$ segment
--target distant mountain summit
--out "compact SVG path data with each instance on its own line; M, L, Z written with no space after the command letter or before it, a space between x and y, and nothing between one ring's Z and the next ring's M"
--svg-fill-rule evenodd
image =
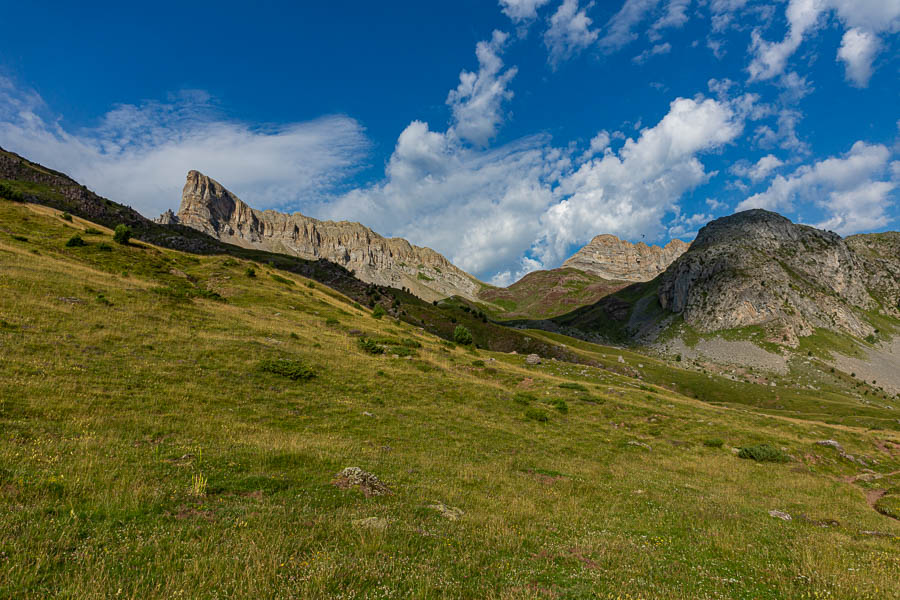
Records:
M613 235L603 234L595 237L585 246L563 263L562 267L570 267L600 276L605 279L635 282L649 281L661 273L691 246L680 240L672 240L664 247L648 245L642 242L635 244L622 240Z
M386 238L359 223L322 221L298 213L286 214L271 210L260 211L249 206L219 183L193 169L187 175L179 211L175 216L169 210L157 219L157 223L186 225L222 241L240 246L285 254L313 260L323 258L349 269L362 281L397 288L407 288L416 296L429 301L456 295L473 300L483 284L457 267L433 249L415 246L401 238Z

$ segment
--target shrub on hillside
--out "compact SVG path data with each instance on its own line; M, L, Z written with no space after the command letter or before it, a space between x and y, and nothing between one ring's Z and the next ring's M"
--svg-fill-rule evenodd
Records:
M112 246L105 242L100 242L102 243L98 244L97 248L102 251L112 251Z
M86 235L102 235L103 232L95 228L89 227L85 229L83 233Z
M458 325L454 330L453 338L455 342L464 345L468 345L472 344L473 340L471 333L467 328L462 325Z
M568 389L586 392L589 390L583 385L578 383L570 382L565 382L560 384L559 383L559 387L564 389Z
M245 271L246 276L250 278L255 278L256 276L256 270L252 267L247 267Z
M744 459L750 459L759 462L772 462L781 463L788 462L790 459L788 455L782 451L766 443L747 447L742 447L738 453L738 457Z
M360 349L365 352L370 354L377 355L384 354L385 348L377 343L373 340L365 338L359 338L357 344Z
M536 408L527 408L524 412L525 418L539 422L547 422L549 418L548 414L544 410Z
M277 282L287 285L294 285L294 281L286 278L274 273L270 273L271 278Z
M565 400L557 398L547 400L547 404L553 407L557 410L562 413L568 413L568 406Z
M372 317L376 319L380 319L387 313L383 306L379 304L375 306L372 313Z
M526 405L530 402L536 400L536 396L534 394L523 392L518 392L514 394L513 399L516 402L520 404Z
M67 241L65 245L68 247L82 247L87 245L85 241L79 236L81 235L76 234Z
M301 361L292 359L282 358L278 359L267 359L260 362L259 365L260 370L285 377L295 381L302 380L307 380L312 378L316 375L313 370Z
M5 198L9 200L16 201L23 201L24 199L23 195L9 186L3 183L0 183L0 197Z
M115 228L113 237L114 241L118 243L123 245L127 245L131 239L132 231L130 227L124 224L118 224Z
M721 448L724 444L724 440L717 438L710 438L703 441L704 446L712 448Z
M71 214L67 212L63 212L61 216L62 219L69 222L72 222L72 216Z

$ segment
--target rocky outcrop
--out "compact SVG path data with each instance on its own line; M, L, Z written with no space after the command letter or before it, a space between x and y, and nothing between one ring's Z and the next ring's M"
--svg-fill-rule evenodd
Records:
M900 232L885 232L849 236L845 241L863 263L866 286L879 303L879 310L884 313L900 317Z
M689 248L689 244L676 239L671 241L664 247L648 245L642 242L635 244L622 240L613 235L606 234L596 236L585 246L563 263L563 267L570 267L598 275L606 279L635 282L649 281L661 273Z
M659 279L658 299L663 308L683 316L685 322L700 331L707 332L763 324L771 340L794 345L798 337L813 334L816 328L838 330L861 337L871 334L875 329L860 316L860 310L876 309L878 304L866 288L868 277L864 263L840 235L793 223L778 214L762 210L749 210L716 220L703 227L688 251L672 264Z
M155 219L153 221L158 224L164 225L168 225L179 224L179 220L176 214L170 209L165 211L165 212Z
M252 208L214 180L196 171L190 171L184 186L181 205L175 221L208 234L222 241L240 246L287 254L306 259L325 259L351 270L361 281L398 288L407 288L414 294L429 301L457 295L474 300L482 284L455 266L434 250L415 246L400 238L385 238L359 223L322 221L296 213L290 215L271 210L261 211ZM173 217L165 213L158 219L170 221Z

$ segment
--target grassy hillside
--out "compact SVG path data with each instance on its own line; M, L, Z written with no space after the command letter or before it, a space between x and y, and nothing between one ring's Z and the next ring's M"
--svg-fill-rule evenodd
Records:
M593 274L572 268L561 268L552 270L532 272L506 288L484 287L478 297L486 302L485 309L492 317L500 319L544 319L568 313L580 307L593 304L605 296L628 285L628 283L608 280Z
M109 230L81 219L63 220L55 209L0 201L0 597L9 598L847 598L897 598L900 575L900 520L900 443L895 405L886 399L863 404L838 377L824 393L785 376L777 388L737 381L624 351L535 331L517 332L537 342L561 347L586 365L550 360L538 366L525 365L524 356L456 346L404 322L355 307L352 300L301 276L228 255L194 256L142 243L125 246L113 243ZM337 473L354 465L374 474L392 491L374 497L334 485ZM825 374L811 371L804 376L826 386ZM65 246L77 232L86 246ZM472 313L453 306L438 314ZM832 439L842 450L815 442Z
M547 357L570 358L569 353L553 342L536 341L513 330L491 323L481 311L476 315L469 308L468 303L451 301L440 306L425 301L403 290L367 284L357 279L344 267L323 259L312 261L281 254L243 248L221 242L202 232L180 225L160 225L147 219L129 207L99 196L65 175L0 148L0 198L39 204L55 210L57 214L86 219L97 225L113 228L120 224L128 225L136 239L171 249L187 251L194 254L230 256L313 279L362 305L373 308L378 304L389 314L450 340L457 325L463 325L471 331L477 346L498 350L540 354Z

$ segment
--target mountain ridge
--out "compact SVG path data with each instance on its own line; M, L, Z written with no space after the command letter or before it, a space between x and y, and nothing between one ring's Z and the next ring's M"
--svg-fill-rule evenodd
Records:
M483 284L432 249L413 245L403 238L388 238L359 223L344 221L324 221L305 216L298 212L287 214L272 210L259 210L251 207L217 181L195 170L190 170L187 176L178 213L174 215L168 210L156 222L178 223L204 232L217 239L243 247L260 249L287 254L310 260L323 258L349 269L361 280L373 284L407 289L424 300L431 301L455 295L474 300Z
M636 282L649 281L662 272L689 248L690 244L674 238L664 246L648 245L643 242L631 243L610 234L599 234L563 263L562 267L570 267L598 275L606 279Z

